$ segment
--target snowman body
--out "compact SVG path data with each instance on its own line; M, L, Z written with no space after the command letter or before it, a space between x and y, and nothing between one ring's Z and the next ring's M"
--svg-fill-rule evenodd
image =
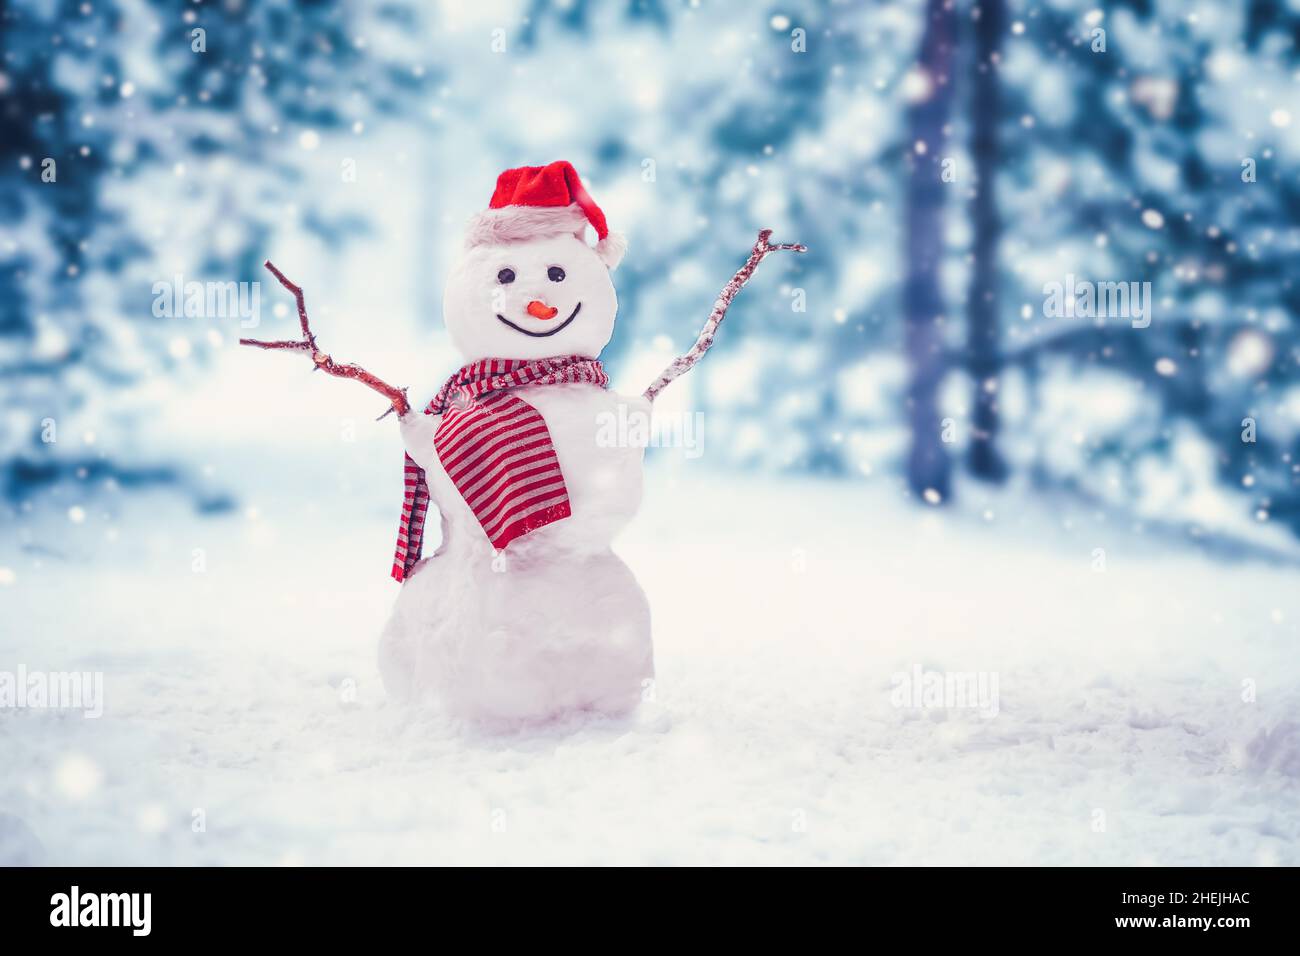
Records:
M585 382L518 387L508 393L536 409L546 424L569 498L570 515L515 538L498 552L440 460L433 441L442 416L409 412L400 420L406 451L424 471L431 504L439 513L443 540L407 575L379 645L380 668L387 690L398 698L432 701L457 717L490 721L537 721L576 711L624 713L635 707L654 675L649 606L631 570L612 550L613 540L635 514L641 498L643 447L609 441L599 426L603 418L649 413L649 404ZM478 243L468 248L450 275L444 297L444 316L450 335L468 364L486 358L536 359L562 355L597 357L612 334L617 305L607 263L573 231L531 239Z

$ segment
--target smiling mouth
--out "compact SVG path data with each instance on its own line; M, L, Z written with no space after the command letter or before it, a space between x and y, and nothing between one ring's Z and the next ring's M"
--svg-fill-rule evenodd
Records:
M548 337L557 334L570 324L577 316L581 307L580 301L569 317L557 326L547 331L530 331L519 326L497 313L496 318L504 324L521 333L531 337Z

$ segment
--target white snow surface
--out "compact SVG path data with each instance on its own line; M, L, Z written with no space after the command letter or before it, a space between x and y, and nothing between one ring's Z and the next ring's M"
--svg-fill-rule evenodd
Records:
M915 507L884 481L846 483L725 476L661 456L647 470L644 509L617 545L650 596L658 676L653 698L628 719L585 717L509 733L489 733L386 700L376 667L376 643L398 588L387 576L400 500L400 454L387 509L356 496L263 495L256 511L206 518L163 496L122 500L0 544L0 669L103 671L106 702L102 719L54 710L0 709L0 863L101 864L1300 864L1300 654L1296 654L1300 599L1294 563L1213 559L1177 539L1144 533L1066 502L1029 506L1027 494L968 492L953 512ZM895 707L892 675L914 670L996 674L998 712Z

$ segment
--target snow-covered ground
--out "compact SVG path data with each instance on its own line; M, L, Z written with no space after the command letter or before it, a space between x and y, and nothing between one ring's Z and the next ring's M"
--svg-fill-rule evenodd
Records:
M642 579L653 609L659 681L638 715L623 722L585 720L503 736L468 729L387 703L376 671L375 642L397 586L386 577L400 495L395 461L390 496L269 493L235 516L199 517L177 500L154 496L86 507L84 521L45 523L0 545L0 671L102 671L106 701L102 719L49 710L0 710L0 862L79 864L467 863L1300 864L1300 591L1295 563L1219 560L1066 504L1027 507L1015 491L984 501L973 491L953 513L909 507L883 479L856 484L726 477L665 460L648 472L645 509L618 548ZM984 709L899 707L895 675L984 674Z

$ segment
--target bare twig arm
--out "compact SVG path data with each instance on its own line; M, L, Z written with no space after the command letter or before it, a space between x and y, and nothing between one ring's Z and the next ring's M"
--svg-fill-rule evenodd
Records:
M359 381L389 399L393 410L401 417L410 409L404 390L390 385L357 365L337 363L330 356L319 349L314 335L310 328L302 289L290 281L268 260L263 264L295 298L303 337L299 340L283 341L268 341L240 338L240 344L270 350L293 350L305 352L309 355L316 368L334 376Z
M772 230L766 229L761 231L746 262L721 291L706 322L694 344L688 352L674 360L642 394L645 399L653 401L661 391L693 366L711 346L717 331L732 301L754 272L761 261L772 252L784 250L799 252L807 251L806 246L798 243L768 243Z

